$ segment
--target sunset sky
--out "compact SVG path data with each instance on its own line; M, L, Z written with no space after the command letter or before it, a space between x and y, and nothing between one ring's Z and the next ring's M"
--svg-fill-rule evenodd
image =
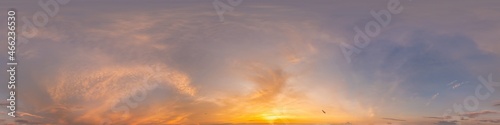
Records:
M7 87L8 72L1 72L0 103L0 124L57 125L99 125L110 124L153 125L176 124L206 125L225 124L280 124L344 125L350 123L354 125L494 125L500 123L500 0L441 0L437 1L425 0L243 0L240 4L232 5L225 0L73 0L65 4L57 3L58 11L48 16L46 25L41 26L33 18L37 12L47 13L41 3L54 0L1 0L0 5L1 28L0 67L7 70L6 16L9 8L15 8L17 12L19 40L17 47L18 68L17 81L17 118L7 116L9 91ZM390 19L385 26L373 16L373 12L389 12ZM358 27L371 41L365 47L359 47ZM380 31L376 34L366 33L366 24L378 24ZM215 5L228 5L231 9L219 15L213 1L223 2ZM399 5L399 14L389 10L393 5ZM36 30L26 30L27 22Z

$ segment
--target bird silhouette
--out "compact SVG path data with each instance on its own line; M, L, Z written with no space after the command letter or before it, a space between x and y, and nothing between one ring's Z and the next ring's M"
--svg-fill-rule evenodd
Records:
M327 113L323 110L321 111L325 114Z

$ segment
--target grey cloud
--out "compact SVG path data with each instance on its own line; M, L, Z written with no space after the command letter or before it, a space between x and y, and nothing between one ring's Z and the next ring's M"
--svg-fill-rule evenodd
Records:
M382 119L396 121L407 121L405 120L399 119L391 118L382 118Z
M437 117L432 116L430 117L425 117L423 118L434 119L441 120L450 119L453 117L451 116ZM464 117L461 117L460 120L467 120L469 119L465 119Z
M457 121L440 121L435 124L437 125L457 125Z
M476 118L483 115L496 114L500 113L496 111L492 111L484 110L486 111L471 112L466 113L462 114L460 114L460 116L464 116L470 118Z
M500 106L500 102L496 102L498 103L493 104L493 106Z
M500 119L485 119L481 120L475 120L478 121L488 123L500 123Z
M31 121L22 119L16 119L15 122L19 124L26 125L40 125L45 124L47 123L35 122Z

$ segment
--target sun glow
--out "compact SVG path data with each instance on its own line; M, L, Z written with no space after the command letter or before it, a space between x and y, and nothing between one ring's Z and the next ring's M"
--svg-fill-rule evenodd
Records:
M274 121L278 119L283 118L281 115L271 114L263 114L262 117L266 120L270 121Z
M289 122L289 121L292 117L284 112L285 111L279 111L273 110L272 112L268 113L262 113L261 116L262 119L270 123L276 123Z

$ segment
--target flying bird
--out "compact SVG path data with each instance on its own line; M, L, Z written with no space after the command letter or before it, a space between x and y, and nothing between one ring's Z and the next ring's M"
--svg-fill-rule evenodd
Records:
M327 113L323 110L321 111L325 114Z

